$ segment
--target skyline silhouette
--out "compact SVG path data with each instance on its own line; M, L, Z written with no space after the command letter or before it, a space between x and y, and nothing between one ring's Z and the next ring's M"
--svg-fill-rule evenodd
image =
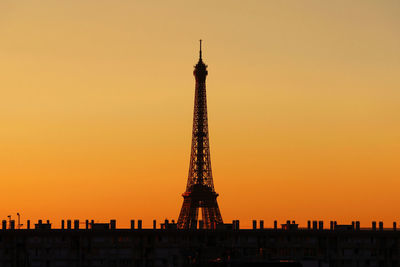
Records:
M0 175L2 182L0 214L3 219L20 213L22 222L48 219L57 224L68 218L82 220L92 218L99 222L115 219L127 228L131 219L140 217L149 228L153 220L178 219L187 174L194 94L191 68L197 57L196 39L206 39L207 62L210 66L208 104L213 174L217 177L218 203L226 222L240 219L242 227L251 228L252 220L263 220L270 228L274 221L294 220L302 226L309 220L337 221L342 224L360 220L362 227L370 227L372 221L384 221L387 226L398 219L397 199L400 173L398 161L400 126L400 82L398 78L400 67L399 4L395 1L355 1L288 3L263 2L241 3L203 1L199 3L134 3L86 1L66 3L28 0L21 3L1 3L0 35L1 78L0 99Z

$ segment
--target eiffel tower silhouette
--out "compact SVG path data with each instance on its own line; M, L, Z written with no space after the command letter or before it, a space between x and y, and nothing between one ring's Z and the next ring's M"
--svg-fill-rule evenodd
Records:
M202 221L205 229L215 229L217 224L223 223L217 200L218 195L215 191L213 181L211 165L207 111L206 88L206 77L208 73L207 68L202 59L202 42L200 39L200 45L199 60L194 69L193 73L196 81L195 94L192 140L189 170L186 192L182 194L184 199L178 220L178 228L183 229L197 228L198 216L200 208L202 212Z

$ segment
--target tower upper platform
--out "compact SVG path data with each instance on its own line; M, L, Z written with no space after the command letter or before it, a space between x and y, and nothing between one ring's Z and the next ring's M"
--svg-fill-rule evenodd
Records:
M208 66L203 62L202 57L202 40L200 40L199 60L195 67L194 71L193 73L196 78L196 80L203 79L207 76L208 73L207 68Z

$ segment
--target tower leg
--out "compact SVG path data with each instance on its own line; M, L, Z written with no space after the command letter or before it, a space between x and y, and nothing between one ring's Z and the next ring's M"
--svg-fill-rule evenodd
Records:
M178 220L178 228L183 229L196 228L197 226L197 222L199 205L198 201L196 201L188 197L184 197L184 201L181 210Z
M217 224L223 223L222 217L221 215L216 198L217 196L214 192L210 192L204 193L197 195L193 195L189 193L186 195L184 195L184 200L178 220L178 229L192 229L197 228L198 214L200 206L202 209L202 218L204 225L204 229L215 229Z

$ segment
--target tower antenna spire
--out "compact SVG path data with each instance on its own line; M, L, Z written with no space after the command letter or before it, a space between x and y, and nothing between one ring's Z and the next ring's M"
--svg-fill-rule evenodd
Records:
M202 59L202 41L200 38L199 42L200 40L200 46L199 57L201 61Z

